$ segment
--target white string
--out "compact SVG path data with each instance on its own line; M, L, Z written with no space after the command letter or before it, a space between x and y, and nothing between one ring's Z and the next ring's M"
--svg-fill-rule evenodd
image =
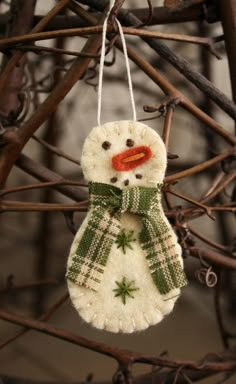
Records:
M101 124L101 112L102 96L103 74L104 70L105 52L105 47L107 28L107 24L110 12L115 2L114 0L111 5L106 18L103 25L102 39L101 54L99 71L98 92L98 103L97 118L98 126L102 125ZM122 43L125 60L127 72L129 90L130 94L131 103L133 114L133 120L136 121L136 111L133 90L132 83L131 74L126 44L124 35L121 24L120 23L116 17L116 23L117 23Z
M131 103L133 114L133 120L136 121L136 110L134 97L133 90L131 75L130 64L129 66L129 61L126 44L124 35L122 27L118 19L116 19L116 21L118 25L119 30L122 43L123 47L123 49L126 65L128 81L130 96Z
M111 10L115 4L115 0L111 1L112 0L109 0L109 4L110 2L109 7L109 13L108 11L107 18L109 15Z

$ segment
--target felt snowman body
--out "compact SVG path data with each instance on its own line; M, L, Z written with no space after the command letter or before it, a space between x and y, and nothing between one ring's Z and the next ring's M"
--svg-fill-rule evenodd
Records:
M90 210L77 233L72 244L68 260L67 272L69 293L74 306L83 319L97 328L117 333L117 332L130 333L143 330L152 325L159 323L163 317L171 312L180 293L180 288L174 288L165 294L161 294L153 280L146 256L139 240L139 235L142 229L142 222L139 216L132 213L126 212L120 217L120 232L112 245L101 279L95 291L70 280L70 272L76 259L76 253L91 216ZM81 161L85 179L89 182L100 183L117 187L122 190L137 187L143 187L154 188L163 182L167 160L166 150L163 142L158 134L152 129L143 123L132 121L118 121L108 123L94 128L88 136L84 144ZM175 251L182 268L183 263L181 255L181 248L177 242L177 238L164 214L162 207L160 213L162 220L168 228Z

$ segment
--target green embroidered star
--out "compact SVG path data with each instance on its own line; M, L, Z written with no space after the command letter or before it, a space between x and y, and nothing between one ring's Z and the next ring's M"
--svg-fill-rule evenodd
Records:
M131 294L134 292L140 289L136 287L135 286L135 281L127 281L125 276L122 280L121 282L116 281L117 288L113 289L113 290L115 293L115 297L120 297L122 301L123 304L126 304L126 301L127 297L132 298L134 298L135 297Z
M122 248L123 253L125 254L126 252L126 248L133 249L130 243L137 240L134 238L133 237L134 231L132 231L132 230L126 233L124 229L123 228L117 237L117 240L114 242L118 244L117 247L118 248Z

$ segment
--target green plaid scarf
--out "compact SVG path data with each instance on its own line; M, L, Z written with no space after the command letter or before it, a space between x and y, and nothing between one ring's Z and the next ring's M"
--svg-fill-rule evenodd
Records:
M163 211L161 205L161 191L162 183L156 188L138 187L122 190L109 184L89 182L90 202L90 208L91 212L89 220L80 240L78 247L72 259L72 263L67 272L67 278L76 284L81 285L96 291L102 278L112 246L121 230L120 219L121 215L125 212L130 212L141 217L143 227L139 235L139 240L146 257L152 278L154 282L161 294L166 294L174 288L179 288L186 285L186 278L179 260L178 252L176 248L176 240L172 230L163 218Z

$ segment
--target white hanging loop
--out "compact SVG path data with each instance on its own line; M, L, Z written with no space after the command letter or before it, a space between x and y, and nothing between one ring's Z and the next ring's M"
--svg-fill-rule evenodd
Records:
M112 5L111 5L106 18L103 25L102 40L101 52L99 72L98 91L98 103L97 118L98 126L102 125L101 124L101 111L102 97L103 75L104 70L105 52L105 47L107 28L107 24L110 13L112 8L113 8L115 1L113 1ZM128 81L130 95L131 103L133 114L133 120L136 121L136 111L134 97L132 84L130 67L125 39L121 24L120 23L118 19L116 18L116 22L118 26L120 36L122 43L123 51L126 65Z

